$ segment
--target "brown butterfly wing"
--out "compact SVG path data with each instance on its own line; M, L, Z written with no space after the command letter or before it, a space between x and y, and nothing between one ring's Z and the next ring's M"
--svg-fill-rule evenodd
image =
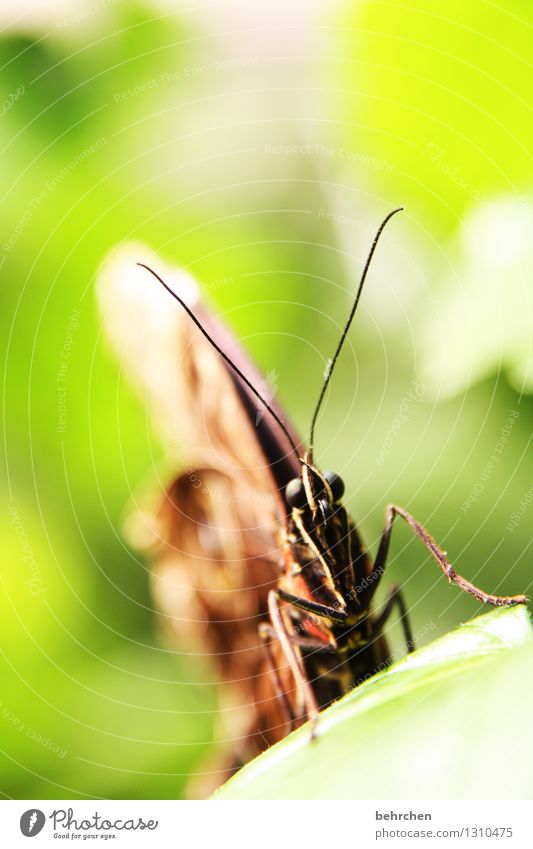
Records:
M165 628L176 635L180 646L212 659L220 681L220 757L211 766L211 780L204 781L198 793L205 793L225 778L229 767L240 764L287 732L285 711L275 693L258 636L258 624L266 618L268 591L275 586L281 570L285 506L279 490L299 472L299 464L284 433L243 383L212 348L185 313L136 262L151 264L174 290L184 297L210 334L261 392L262 379L227 330L200 305L194 280L181 272L165 268L159 258L150 256L144 246L123 247L109 258L99 274L98 295L109 337L129 376L147 398L152 418L168 449L167 475L160 487L152 487L143 507L135 509L127 522L129 538L150 555L154 597ZM294 687L278 651L280 674L288 692Z

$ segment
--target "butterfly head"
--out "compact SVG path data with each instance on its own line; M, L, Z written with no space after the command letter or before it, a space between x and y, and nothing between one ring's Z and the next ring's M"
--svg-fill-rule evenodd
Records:
M302 511L310 511L314 520L318 515L320 519L327 520L343 497L345 489L343 479L338 475L329 471L321 472L305 458L302 461L302 471L300 476L291 480L285 488L285 498L287 505L293 510Z

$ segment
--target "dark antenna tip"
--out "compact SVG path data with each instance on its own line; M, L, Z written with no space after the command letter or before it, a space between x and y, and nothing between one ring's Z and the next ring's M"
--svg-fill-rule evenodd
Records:
M287 438L292 449L298 458L300 459L297 446L287 427L280 417L272 407L262 396L249 380L215 341L210 335L189 307L153 269L147 265L141 262L137 262L136 265L143 268L149 272L167 291L182 307L202 334L223 359L240 378L265 408L269 412L280 427Z
M384 218L377 231L370 249L362 274L351 311L342 333L334 355L328 363L326 374L318 400L313 415L310 429L309 450L309 457L311 462L313 462L314 441L315 429L318 416L321 406L335 366L357 309L366 277L379 239L388 221L396 214L404 209L404 207L398 207L393 210Z

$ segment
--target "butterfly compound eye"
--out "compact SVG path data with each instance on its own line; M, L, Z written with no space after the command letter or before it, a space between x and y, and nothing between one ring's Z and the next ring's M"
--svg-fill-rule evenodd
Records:
M338 475L332 472L324 472L324 476L328 483L332 491L333 499L335 503L339 502L342 498L344 494L345 490L345 486L342 478Z
M306 507L307 503L307 498L303 482L301 478L293 478L287 485L285 491L285 497L288 505L292 508L302 509Z

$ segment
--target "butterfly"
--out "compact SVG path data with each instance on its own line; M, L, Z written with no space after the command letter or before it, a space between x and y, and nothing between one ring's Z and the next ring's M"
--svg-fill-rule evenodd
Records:
M221 736L229 756L215 769L216 780L309 719L312 737L318 732L320 711L377 670L390 664L390 652L383 631L392 612L398 610L408 652L415 648L402 589L392 586L381 610L374 610L374 598L385 571L393 523L398 516L408 524L448 579L479 602L500 606L526 603L526 595L499 596L486 593L461 576L426 529L405 508L389 504L377 553L372 559L352 518L342 504L345 486L339 474L321 470L314 460L314 428L337 362L357 309L370 265L385 226L400 209L394 209L381 223L371 246L347 320L328 369L312 418L307 449L278 405L266 392L261 375L227 329L201 305L196 289L191 297L191 281L160 274L147 262L138 262L180 306L171 319L170 302L166 306L165 356L179 370L172 393L160 386L158 403L180 431L190 457L149 513L149 552L155 576L155 594L160 606L177 628L183 646L188 639L203 646L217 662L223 698ZM141 347L148 349L145 358L135 357L136 367L154 399L154 376L150 372L150 327L144 327ZM161 328L153 344L161 344Z

